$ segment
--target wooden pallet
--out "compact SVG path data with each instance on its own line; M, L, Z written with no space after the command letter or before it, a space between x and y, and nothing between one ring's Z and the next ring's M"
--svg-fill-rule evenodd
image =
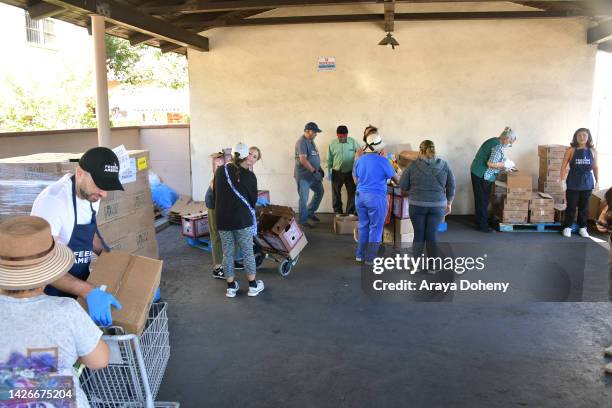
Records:
M207 252L211 252L212 248L212 246L209 237L203 237L197 238L185 237L186 241L187 244L195 248L197 248L203 250Z
M558 232L562 229L561 223L521 223L515 224L503 223L499 223L499 231L502 232Z

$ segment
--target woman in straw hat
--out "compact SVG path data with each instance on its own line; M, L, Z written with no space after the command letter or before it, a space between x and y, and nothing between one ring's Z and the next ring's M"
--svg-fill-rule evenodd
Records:
M378 251L382 239L382 235L387 209L386 195L387 191L387 180L392 179L397 183L399 182L398 176L387 158L384 149L385 145L376 127L369 125L364 132L364 139L365 145L359 153L359 157L356 162L354 172L355 181L357 185L356 202L356 208L358 216L358 245L356 255L357 263L365 260L366 264L371 264Z
M56 241L52 236L49 224L42 218L31 216L23 216L8 219L0 223L0 342L0 376L15 400L24 399L18 391L24 389L59 390L53 395L67 401L76 401L79 408L89 407L86 396L81 389L73 366L78 359L91 369L103 368L108 364L109 348L101 338L102 333L81 306L72 298L44 295L44 287L66 274L74 263L74 254L68 247Z

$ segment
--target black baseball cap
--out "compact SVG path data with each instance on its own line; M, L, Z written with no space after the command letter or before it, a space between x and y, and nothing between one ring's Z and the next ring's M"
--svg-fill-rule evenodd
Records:
M318 133L323 131L317 126L318 125L314 122L309 122L305 125L305 129L303 130L308 130L313 131Z
M124 189L119 179L119 161L116 155L111 149L104 147L96 147L85 152L79 161L79 166L84 170L91 174L93 181L99 189L106 191L114 191L119 190L123 191Z

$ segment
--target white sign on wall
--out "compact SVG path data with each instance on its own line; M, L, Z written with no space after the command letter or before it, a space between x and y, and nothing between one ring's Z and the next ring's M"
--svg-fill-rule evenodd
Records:
M336 68L336 58L334 57L320 57L318 60L318 70L321 71L334 71Z

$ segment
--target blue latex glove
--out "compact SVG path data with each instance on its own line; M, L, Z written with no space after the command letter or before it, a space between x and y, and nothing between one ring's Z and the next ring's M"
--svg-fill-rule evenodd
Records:
M156 292L154 296L153 302L156 302L160 300L161 296L160 288L158 287Z
M121 310L122 306L115 297L111 294L101 290L100 288L96 288L88 294L86 298L89 314L92 319L95 323L104 327L109 327L112 323L111 306L114 306L117 310Z
M269 205L270 204L267 198L263 197L259 197L256 202L256 206L261 206L265 207Z

